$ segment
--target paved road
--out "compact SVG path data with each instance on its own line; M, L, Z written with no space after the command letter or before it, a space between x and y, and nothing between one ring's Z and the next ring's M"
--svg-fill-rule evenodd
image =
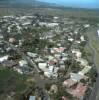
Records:
M93 59L92 57L93 61L93 62L96 68L97 70L98 76L96 80L96 84L95 82L94 87L91 94L89 98L89 100L98 100L97 97L97 95L99 91L99 69L97 69L98 68L96 62L96 50L95 49L90 42L90 40L89 38L88 45L91 50L92 50L93 54ZM87 30L90 32L91 30L92 29Z

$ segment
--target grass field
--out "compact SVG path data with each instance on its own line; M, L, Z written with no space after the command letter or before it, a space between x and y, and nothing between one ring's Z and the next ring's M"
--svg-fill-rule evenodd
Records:
M40 8L36 7L24 7L20 8L22 7L16 8L11 7L13 8L10 7L6 8L7 7L0 7L0 16L7 15L11 15L22 14L20 15L25 14L30 14L37 13L45 15L49 15L60 16L71 17L86 18L98 18L99 14L99 11L97 10L90 10L82 9L78 9L74 8L76 9L70 8L50 8L38 7Z

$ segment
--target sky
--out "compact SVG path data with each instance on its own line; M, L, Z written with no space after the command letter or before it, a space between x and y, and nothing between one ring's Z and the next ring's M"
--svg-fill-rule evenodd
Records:
M40 1L52 3L55 3L61 5L69 7L73 7L84 8L98 8L99 10L99 0L37 0Z

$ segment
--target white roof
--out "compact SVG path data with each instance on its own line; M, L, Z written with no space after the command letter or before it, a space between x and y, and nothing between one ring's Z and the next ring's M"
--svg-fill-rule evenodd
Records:
M26 60L23 60L19 61L19 64L21 67L28 64Z
M98 34L99 37L99 30L97 30Z
M0 63L4 62L2 61L8 60L8 55L5 56L0 58Z
M72 42L74 39L72 38L68 38L68 40Z
M37 57L37 54L36 53L28 52L27 51L27 55L30 57L34 57L32 58Z
M82 36L80 37L81 41L85 41L85 40L84 36Z
M47 70L46 66L47 68L47 63L39 63L38 66L41 70L46 71Z
M81 62L79 63L83 66L87 66L88 65L88 61L82 58L77 58L79 59L75 59L79 62Z
M76 55L76 57L80 58L82 54L80 51L81 50L75 49L74 50L73 48L72 53Z
M46 72L44 72L44 75L49 78L52 76L52 73Z
M79 72L79 74L84 75L89 72L92 67L91 66L87 66L83 69L81 69L83 70Z

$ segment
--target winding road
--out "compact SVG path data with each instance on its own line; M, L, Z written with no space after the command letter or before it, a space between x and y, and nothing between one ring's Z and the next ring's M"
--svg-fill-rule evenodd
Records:
M96 83L95 83L91 94L89 98L89 100L99 100L98 98L99 90L99 69L97 69L98 68L96 62L96 54L97 54L95 49L92 45L90 41L90 39L89 37L88 45L91 50L92 50L93 58L92 57L93 61L93 62L96 68L97 70L98 76L96 80ZM89 33L91 32L91 29L88 29Z

